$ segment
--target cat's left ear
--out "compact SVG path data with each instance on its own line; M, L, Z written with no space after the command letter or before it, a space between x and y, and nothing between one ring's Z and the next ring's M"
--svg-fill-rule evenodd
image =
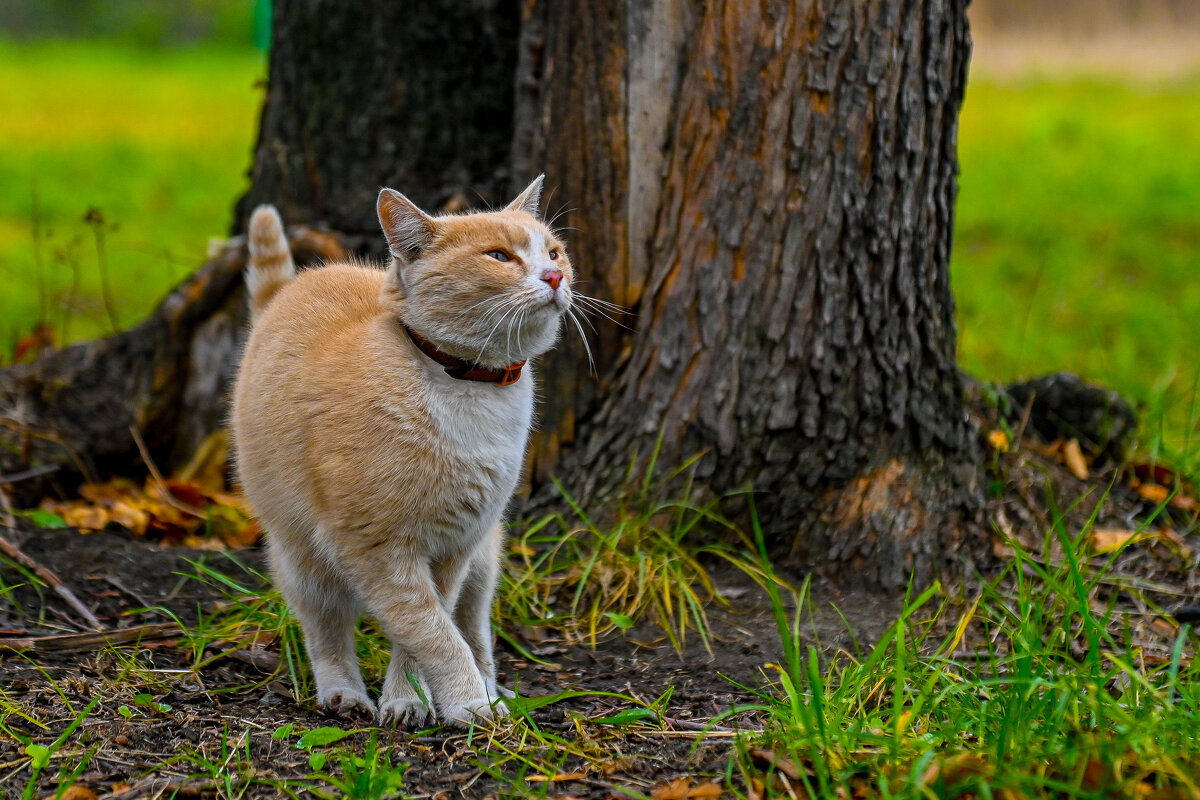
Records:
M394 257L410 262L421 254L432 241L435 222L406 197L395 190L385 188L380 191L377 203L377 210L381 226L389 245L389 250Z
M505 209L510 211L515 210L524 211L535 217L539 217L539 202L544 179L544 173L535 178L516 199L511 202Z

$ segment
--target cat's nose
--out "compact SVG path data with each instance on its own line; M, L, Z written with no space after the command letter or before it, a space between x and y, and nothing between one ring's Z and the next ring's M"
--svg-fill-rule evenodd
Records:
M557 291L564 275L558 268L551 268L542 272L541 276L541 280L549 285L551 289Z

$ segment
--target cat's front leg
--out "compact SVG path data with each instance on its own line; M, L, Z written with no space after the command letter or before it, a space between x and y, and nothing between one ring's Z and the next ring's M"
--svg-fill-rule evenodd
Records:
M466 726L476 719L491 720L494 715L491 697L476 665L474 657L453 619L443 606L428 563L414 560L395 569L383 580L377 576L362 585L368 608L394 643L412 658L428 685L440 717L446 722ZM391 687L399 691L400 673L396 674Z
M455 620L472 653L476 665L487 688L488 696L496 702L495 707L499 715L507 715L508 711L499 698L512 696L511 692L503 689L497 684L493 650L493 635L491 623L491 613L499 578L500 560L504 542L503 527L498 523L492 530L485 541L474 553L455 610Z
M421 672L419 663L403 648L393 641L392 656L386 675L380 698L379 711L380 722L383 726L410 729L422 727L434 721L433 695Z

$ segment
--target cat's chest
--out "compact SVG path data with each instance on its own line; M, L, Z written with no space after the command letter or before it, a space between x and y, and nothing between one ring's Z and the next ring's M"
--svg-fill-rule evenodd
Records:
M426 397L425 407L433 427L437 431L438 445L448 459L496 476L502 490L509 483L515 483L523 459L532 417L533 403L532 377L528 376L514 385L504 386L480 382L460 381L433 387Z

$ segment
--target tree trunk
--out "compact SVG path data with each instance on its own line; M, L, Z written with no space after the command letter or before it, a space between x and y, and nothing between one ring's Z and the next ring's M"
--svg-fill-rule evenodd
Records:
M646 456L663 434L661 462L671 465L704 451L696 476L714 493L753 487L760 519L773 543L796 563L887 587L902 586L914 570L922 581L953 560L978 556L984 541L972 524L982 503L979 451L964 412L955 356L954 308L948 276L955 192L957 121L970 49L964 0L840 2L833 3L541 0L527 7L520 60L524 73L517 114L518 172L545 170L562 189L574 258L591 282L585 290L636 310L630 336L605 328L598 349L601 382L589 381L579 346L561 347L542 369L547 402L533 455L536 476L555 471L585 504L608 496L624 481L631 450Z
M516 0L434 0L430 2L345 2L341 0L275 0L268 86L251 176L253 185L237 205L233 233L243 232L251 210L261 203L275 204L286 221L333 228L368 250L382 254L383 246L375 214L375 198L381 186L399 187L422 207L456 209L480 202L497 203L507 187L507 161L512 135L512 99L518 25Z

